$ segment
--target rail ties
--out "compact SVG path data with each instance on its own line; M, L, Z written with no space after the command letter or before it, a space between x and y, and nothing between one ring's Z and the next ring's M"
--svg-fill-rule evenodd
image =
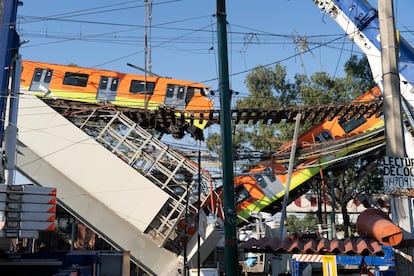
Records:
M381 116L383 112L382 108L383 101L376 101L361 103L359 102L343 104L311 106L301 106L283 107L267 109L232 109L231 114L232 120L234 124L255 124L259 123L268 124L276 124L282 122L292 123L298 112L303 113L301 121L319 122L325 119L332 120L336 115L341 119L349 119L364 116L369 117L374 115ZM177 110L171 107L161 106L157 109L153 110L149 110L134 108L125 108L108 105L104 106L70 101L54 101L48 100L47 104L61 113L65 114L89 110L98 109L102 111L106 109L110 112L119 111L135 122L146 128L153 128L166 133L170 133L170 126L185 128L189 123L191 124L196 121L206 121L206 126L210 126L214 124L220 124L220 110Z

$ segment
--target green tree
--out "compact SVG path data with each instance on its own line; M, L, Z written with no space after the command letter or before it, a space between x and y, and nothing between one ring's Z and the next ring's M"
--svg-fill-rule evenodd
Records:
M287 225L286 229L289 234L295 233L300 227L300 219L295 215L288 215L286 219L286 225Z
M338 164L329 168L329 172L324 174L326 186L324 191L327 196L332 197L330 192L333 186L335 191L334 196L337 206L339 206L343 217L343 229L346 237L351 236L352 232L356 232L355 225L351 225L348 212L347 211L347 205L350 200L360 198L364 195L369 195L381 193L383 192L383 182L381 174L381 160L385 153L385 148L381 148L368 155L364 155L360 157L347 160L342 164ZM327 177L330 173L333 177Z
M282 67L280 64L276 64L273 68L258 66L251 73L247 75L245 82L250 94L248 97L241 99L236 102L236 109L243 109L256 108L261 109L273 109L285 106L291 106L296 103L297 97L294 89L294 85L287 80L287 76L286 67ZM272 125L265 125L260 122L254 126L250 124L246 126L242 125L236 126L236 136L242 136L241 150L251 149L269 153L274 152L279 145L274 143L275 139L284 140L281 136L284 133L282 124Z
M256 67L246 78L245 83L249 91L249 96L236 101L236 109L274 109L284 106L295 105L297 98L296 93L294 89L294 85L287 80L286 68L276 64L273 68L260 66ZM236 152L240 152L259 151L267 153L274 152L281 143L275 144L275 140L279 139L283 141L284 127L282 124L274 125L265 125L259 123L253 126L253 124L243 125L242 124L234 126L233 146ZM213 134L207 140L207 145L208 149L218 154L221 152L220 143L220 134Z
M289 234L298 233L312 232L316 230L315 227L317 224L317 219L315 214L313 213L308 213L302 218L304 219L300 219L295 215L289 215L286 220L287 228L287 230Z
M352 92L351 97L355 98L362 93L357 91L364 91L368 90L376 85L373 79L371 69L369 65L368 60L366 56L364 56L359 60L357 56L353 55L346 63L344 67L346 74L346 78L344 78L345 83L349 89L350 92Z

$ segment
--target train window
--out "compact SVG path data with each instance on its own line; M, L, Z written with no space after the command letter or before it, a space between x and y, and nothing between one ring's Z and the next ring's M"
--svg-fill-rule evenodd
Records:
M317 135L315 139L317 143L321 143L329 141L334 139L333 138L329 131L325 130L321 132L321 133Z
M113 91L117 91L119 80L118 78L113 78L111 83L110 90Z
M99 86L100 89L105 89L107 88L108 78L109 77L102 76L101 79Z
M51 79L53 75L53 70L47 70L47 71L46 73L43 81L45 82L43 83L50 83Z
M100 81L99 88L103 90L106 90L108 86L108 84L109 78L105 76L102 76ZM110 91L117 91L119 80L119 78L112 78L111 81L110 87Z
M152 95L154 92L155 86L155 82L146 82L146 92L145 89L145 82L140 80L132 80L130 84L130 92L136 94L148 94Z
M83 74L71 72L66 72L63 80L63 84L67 85L76 86L86 87L88 82L89 75L87 74Z
M176 90L176 94L175 98L180 99L180 100L184 99L185 91L185 87L183 86L177 86L172 84L168 84L167 86L166 93L166 97L168 98L172 98L174 97L174 93Z
M339 123L341 127L342 127L346 134L347 133L348 133L359 127L361 125L365 123L366 122L366 118L362 116L358 118L354 118L348 121L343 121Z
M174 95L174 86L170 84L168 84L166 92L166 97L168 98L172 98Z
M245 189L244 185L240 185L236 187L235 188L236 200L236 204L238 204L242 202L250 197L250 195L246 188Z
M179 87L177 91L177 99L181 99L181 101L184 97L184 87Z
M33 81L38 82L40 81L42 74L43 69L37 68L36 67L34 74Z
M264 178L261 174L256 174L254 177L256 181L260 186L260 187L264 188L267 187L267 184Z

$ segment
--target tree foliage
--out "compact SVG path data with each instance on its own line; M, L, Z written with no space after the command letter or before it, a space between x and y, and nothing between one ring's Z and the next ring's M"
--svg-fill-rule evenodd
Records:
M236 101L236 109L275 109L281 107L303 105L307 106L331 104L350 101L373 87L374 83L371 76L369 65L365 57L360 59L356 56L351 56L344 66L346 76L342 78L336 78L330 75L326 72L317 72L309 77L302 74L295 74L293 82L287 79L287 72L286 67L277 64L273 67L268 67L258 66L247 75L245 83L250 95ZM233 142L235 152L261 151L266 156L274 151L283 143L291 140L293 136L293 125L282 123L269 125L260 122L255 125L234 125L234 131ZM221 150L220 145L220 134L212 134L207 141L207 146L209 150L220 154ZM301 126L301 131L308 129L311 123L306 123Z
M252 108L259 109L274 109L294 104L296 99L294 85L287 80L286 68L276 63L274 68L259 66L254 69L246 78L245 83L249 91L249 96L236 101L236 109L248 109ZM257 125L238 125L234 126L233 146L236 152L241 152L252 151L273 152L281 143L275 143L278 139L285 140L281 136L285 133L282 125L264 125L260 123ZM220 143L220 138L219 134L215 134L208 137L207 144L208 149L219 154L221 152Z
M287 230L288 234L299 233L314 232L318 229L316 228L317 222L317 218L315 214L311 213L308 213L301 219L294 215L290 215L286 218Z

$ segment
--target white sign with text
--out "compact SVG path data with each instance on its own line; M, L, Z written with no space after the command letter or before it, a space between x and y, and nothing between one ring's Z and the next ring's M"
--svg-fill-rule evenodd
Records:
M383 159L383 165L384 187L384 193L389 194L410 196L414 196L414 158L400 157L395 157L385 156Z

